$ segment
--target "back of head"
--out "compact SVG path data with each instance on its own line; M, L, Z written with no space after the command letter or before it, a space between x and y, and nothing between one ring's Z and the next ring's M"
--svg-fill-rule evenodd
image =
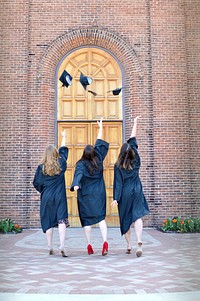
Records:
M96 156L96 152L94 147L91 145L87 145L84 149L83 154L81 158L81 160L86 161L88 161L88 168L90 175L93 175L96 170L98 170L98 157Z
M135 154L133 150L130 145L131 144L125 143L124 143L121 148L120 151L116 164L119 167L124 169L129 170L133 169L135 158Z
M96 155L95 148L91 145L87 145L84 149L82 157L82 159L89 160L89 161L94 159L95 155Z
M60 174L61 170L60 165L58 159L59 159L59 155L58 151L56 147L52 145L48 145L44 153L43 160L42 159L43 168L42 170L44 174L51 176L57 175Z

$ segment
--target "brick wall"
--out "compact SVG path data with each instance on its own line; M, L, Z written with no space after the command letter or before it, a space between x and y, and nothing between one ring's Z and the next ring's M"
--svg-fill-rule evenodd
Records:
M173 0L108 1L104 2L92 0L83 2L79 0L65 1L23 1L1 1L1 20L3 20L2 41L2 57L1 106L0 130L1 134L1 217L10 217L28 227L39 227L39 197L32 186L33 175L46 145L50 143L56 143L55 122L56 69L59 63L66 54L78 47L91 45L103 48L112 53L117 57L123 69L126 86L124 100L125 122L125 134L128 139L133 118L137 114L142 114L142 119L139 132L139 144L142 161L141 176L152 214L145 218L145 225L150 226L159 225L165 217L177 215L188 216L199 216L199 188L200 184L199 167L199 88L199 18L200 4L198 0L190 1Z
M186 38L186 47L187 69L188 96L188 111L189 119L190 137L191 153L189 154L190 162L190 168L191 172L190 174L191 186L192 192L190 198L192 214L194 216L199 216L200 214L199 209L200 211L200 172L199 168L200 158L200 71L199 73L200 67L200 22L199 18L200 8L200 4L198 0L194 1L186 1L185 10L186 19L185 17Z
M27 100L28 64L28 6L27 1L1 1L0 7L1 13L1 24L2 28L1 33L1 81L0 122L1 144L0 163L1 161L0 186L0 206L1 216L12 217L16 220L23 221L23 225L27 224L26 219L28 206L27 189Z

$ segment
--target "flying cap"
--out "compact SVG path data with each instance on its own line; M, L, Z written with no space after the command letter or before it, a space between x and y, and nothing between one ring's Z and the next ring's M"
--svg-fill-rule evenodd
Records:
M59 79L62 83L63 85L61 86L65 86L67 87L71 85L72 84L72 80L73 78L65 69Z
M115 95L119 95L121 91L123 88L123 87L119 88L115 88L117 89L107 91L107 93L112 92L114 96Z
M91 77L85 76L81 73L80 76L80 82L84 89L86 90L87 86L91 84L93 80ZM97 93L90 90L87 91L91 93L95 96L97 95Z
M87 85L90 85L92 82L93 81L91 77L85 76L81 73L80 76L80 82L85 90L86 90Z

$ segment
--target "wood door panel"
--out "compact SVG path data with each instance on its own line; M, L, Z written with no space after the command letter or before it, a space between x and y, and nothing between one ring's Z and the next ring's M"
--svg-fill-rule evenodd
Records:
M119 119L119 114L118 101L117 103L115 99L108 99L107 105L108 119Z
M92 119L95 120L93 119L98 119L102 116L103 117L107 115L106 112L105 103L103 99L98 99L96 98L92 103Z
M76 99L75 108L74 118L81 120L79 119L86 120L87 118L87 110L88 110L87 106L87 102L83 99Z
M73 103L72 99L63 99L62 104L62 114L61 119L71 119L73 116Z
M69 54L63 61L60 66L58 73L58 97L57 108L58 130L58 147L61 143L61 130L66 129L66 144L69 149L69 154L67 164L68 167L65 175L66 183L66 189L68 201L69 220L72 227L80 227L77 204L77 193L70 192L70 188L74 174L76 162L81 158L84 147L88 144L94 145L99 129L98 125L96 121L103 117L103 139L109 142L109 150L104 163L104 177L106 186L107 202L107 215L106 219L109 226L119 226L118 212L116 207L111 207L110 204L113 199L113 170L122 142L122 93L115 95L108 91L122 86L122 76L120 68L115 59L108 53L104 50L90 47L79 49ZM67 88L63 86L59 79L64 69L73 76L72 85ZM93 81L85 90L79 81L80 73L92 77ZM96 96L87 91L89 90L96 92Z
M74 126L73 137L73 145L84 145L84 146L88 144L88 134L89 136L88 128L88 124L86 124L80 123L82 124L77 124Z

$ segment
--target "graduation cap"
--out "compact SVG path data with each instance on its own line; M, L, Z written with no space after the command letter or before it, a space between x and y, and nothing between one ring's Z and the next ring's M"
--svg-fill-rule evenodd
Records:
M115 88L117 89L107 91L107 93L112 92L114 96L115 95L119 95L121 91L123 88L123 87L119 88Z
M81 73L80 76L80 82L84 89L86 90L88 85L90 85L92 83L93 79L91 77L85 76ZM90 90L87 91L91 93L95 96L97 95L97 93Z
M71 85L72 84L72 80L73 78L65 69L59 79L62 83L63 85L61 86L65 86L67 87Z

